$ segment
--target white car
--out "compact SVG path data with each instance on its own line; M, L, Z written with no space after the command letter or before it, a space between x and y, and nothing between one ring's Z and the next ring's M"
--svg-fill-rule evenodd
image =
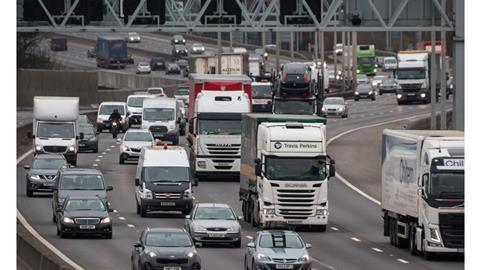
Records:
M367 75L363 74L357 74L357 84L367 84L369 83L369 79L368 79Z
M205 48L202 44L198 43L193 43L195 44L192 44L190 52L193 54L201 54L205 52Z
M382 81L387 78L386 76L382 75L377 75L372 78L372 86L375 88L377 88Z
M150 146L154 145L154 139L150 131L145 129L131 129L126 132L121 141L119 161L120 164L124 164L126 160L133 159L138 159L140 155L142 148L146 146Z
M161 87L150 87L149 89L148 87L146 92L148 95L152 95L156 97L162 97L166 96L163 88Z
M397 61L395 57L385 57L384 59L383 66L384 70L396 70L398 65Z
M179 86L176 91L175 89L174 96L177 100L183 100L185 105L188 105L189 103L189 90L188 86Z
M140 43L141 39L138 33L134 32L129 32L126 37L126 41L130 43Z
M323 101L323 106L321 110L322 112L322 116L326 117L329 116L340 116L344 118L348 117L348 109L347 104L344 98L342 97L328 97Z
M149 63L147 62L141 62L137 64L137 68L136 73L139 74L143 73L150 74L151 72L151 67Z

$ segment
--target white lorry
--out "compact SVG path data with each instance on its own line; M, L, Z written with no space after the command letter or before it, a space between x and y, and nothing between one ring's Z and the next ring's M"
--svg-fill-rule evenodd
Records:
M381 204L384 222L384 235L390 237L390 243L400 248L408 246L412 254L422 253L426 259L430 259L434 253L464 253L464 133L460 131L400 130L384 129L383 133L382 150L382 199Z
M398 85L397 92L397 102L399 105L409 102L419 101L427 104L430 100L429 56L426 51L400 51L397 56L398 62L396 77Z
M175 98L162 97L158 98L144 99L143 103L141 127L142 129L146 129L151 131L154 138L173 142L171 143L177 146L179 142L181 114Z
M326 119L317 116L299 115L245 114L242 118L240 189L239 195L242 202L242 211L246 221L262 228L280 226L287 224L294 226L315 226L318 231L325 231L328 220L328 179L335 175L335 162L327 155L326 146Z
M77 135L78 131L79 107L79 97L35 96L33 110L33 134L29 132L28 136L33 139L34 154L49 153L56 153L63 154L69 163L73 165L77 164L78 139L83 139L83 133Z
M251 112L251 107L248 95L242 91L203 91L197 95L194 116L190 121L188 139L190 143L190 155L191 167L195 177L200 179L204 177L220 175L231 177L238 177L240 169L241 114Z

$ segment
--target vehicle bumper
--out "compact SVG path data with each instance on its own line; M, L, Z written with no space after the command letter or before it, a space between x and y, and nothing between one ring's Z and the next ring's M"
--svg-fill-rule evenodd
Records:
M430 246L428 240L426 246L425 244L425 249L427 252L438 253L458 254L464 254L464 248L456 248L438 247Z
M304 219L287 219L283 216L277 214L278 209L276 214L268 214L262 213L260 219L264 225L286 224L295 226L312 225L328 225L328 219L329 213L327 209L323 208L318 208L317 210L325 209L328 212L324 215L309 216Z
M195 169L196 175L205 176L212 176L219 175L225 176L229 175L234 176L239 176L240 168L240 158L201 158L197 157L196 160ZM199 166L204 162L205 166Z
M125 160L130 159L134 159L138 160L140 156L140 152L128 151L121 151L120 156Z
M149 211L178 211L191 210L193 206L193 199L189 198L191 199L141 199L141 205L147 209Z
M91 150L98 149L98 141L96 140L94 141L79 141L78 147L79 151Z
M321 113L323 117L328 116L341 116L345 115L345 111L326 111Z
M381 91L383 93L396 93L396 88L385 88L379 87L379 91Z
M62 223L61 226L61 231L65 233L72 234L86 234L84 235L91 234L100 234L111 233L112 231L112 225L111 223L101 224L94 224L95 228L93 229L80 229L80 225L76 224L66 224Z
M197 242L214 243L230 243L239 241L241 238L241 234L240 232L236 233L218 232L194 232L192 236L192 238Z
M423 92L401 92L397 91L397 97L396 97L398 101L423 101L428 100L430 99L430 95L428 93L421 91ZM420 95L425 94L424 98ZM402 96L399 98L398 94Z
M367 94L363 95L365 94L359 94L361 95L356 95L355 94L354 99L370 99L374 97L375 97L374 94L369 95Z
M271 270L282 269L286 269L288 268L277 268L277 265L293 265L291 266L293 267L288 269L295 270L299 270L310 269L309 267L311 267L311 262L303 264L301 263L286 263L266 262L255 262L252 268L255 270Z
M54 187L55 181L41 181L43 180L38 181L34 180L28 180L27 183L29 190L30 190L34 192L50 192L54 191L52 189L53 185Z

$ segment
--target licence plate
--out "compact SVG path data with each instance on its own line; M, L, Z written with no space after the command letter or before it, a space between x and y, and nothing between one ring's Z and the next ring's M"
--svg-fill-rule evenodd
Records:
M209 237L216 238L225 238L225 234L208 234Z
M268 104L268 100L264 99L252 99L252 104L260 104L258 105L263 104Z
M227 163L218 163L218 166L231 166L231 164Z
M84 147L86 145L84 144L79 144L79 147Z
M181 267L174 267L170 266L166 266L162 269L165 270L181 270Z
M160 205L163 206L175 206L175 202L160 202Z
M276 267L276 269L293 269L293 265L291 264L277 264Z
M415 94L413 93L409 93L406 95L411 96L415 96Z
M95 229L95 225L80 225L80 229Z
M290 224L302 224L302 221L300 220L288 220L287 223Z

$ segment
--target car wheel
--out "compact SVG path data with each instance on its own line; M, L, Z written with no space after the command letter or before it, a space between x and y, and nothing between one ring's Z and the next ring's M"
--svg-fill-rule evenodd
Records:
M194 265L193 263L192 270L201 270L201 266L197 263L195 263Z
M236 248L241 248L241 239L237 240L239 241L234 242L233 246Z
M121 156L119 158L119 162L120 164L124 164L125 162L124 158Z
M244 270L249 270L247 262L247 259L245 255L244 262Z
M98 146L93 149L93 153L98 153Z
M383 95L383 92L381 91L379 91L379 95Z
M56 223L57 221L56 216L54 213L52 216L52 222Z
M112 239L112 232L108 232L110 233L106 233L105 236L106 239Z
M27 197L32 197L33 196L33 192L29 187L28 189L29 184L27 181L26 193Z
M60 238L62 239L66 238L67 234L66 236L66 232L65 234L64 232L60 230L59 233Z
M138 203L137 201L136 203L136 213L139 214L141 213L141 208L139 204Z
M342 115L342 118L347 118L347 115Z
M147 215L147 211L145 207L141 205L140 206L140 213L141 217L146 217Z

